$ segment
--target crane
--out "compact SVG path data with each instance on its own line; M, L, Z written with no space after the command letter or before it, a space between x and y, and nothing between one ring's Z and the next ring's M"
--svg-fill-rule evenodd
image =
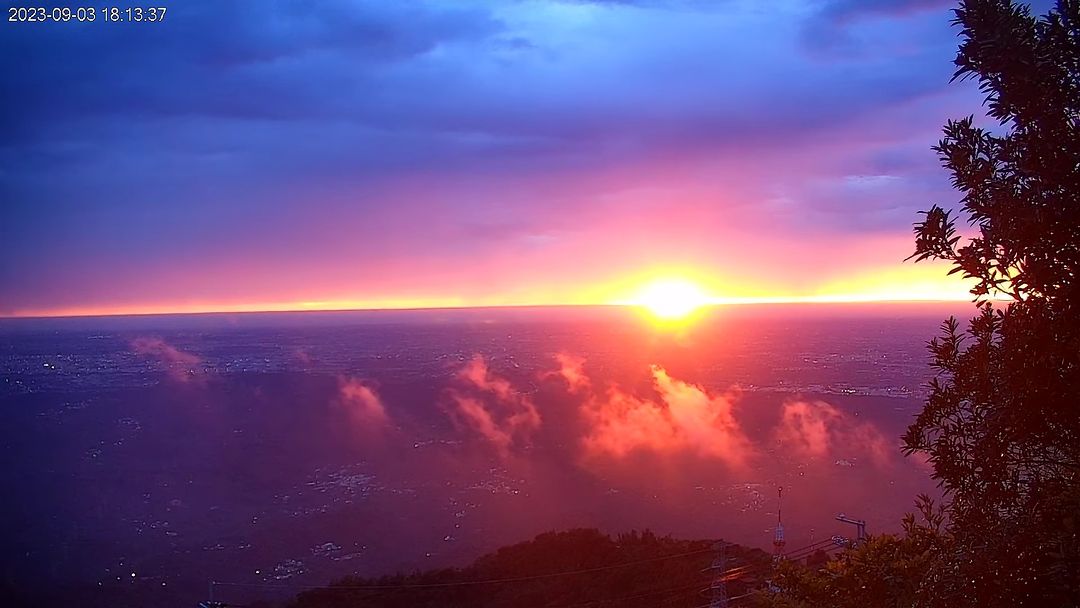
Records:
M857 532L855 543L861 543L866 540L867 536L866 527L866 521L861 519L856 519L850 518L843 513L840 513L836 516L836 520L856 526Z

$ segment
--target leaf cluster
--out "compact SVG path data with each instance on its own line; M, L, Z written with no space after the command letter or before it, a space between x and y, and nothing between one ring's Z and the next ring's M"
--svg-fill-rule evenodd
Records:
M904 451L926 455L947 496L951 543L936 575L935 598L947 598L954 605L1076 605L1080 600L1080 562L1076 529L1078 473L1080 469L1080 270L1080 1L1064 0L1042 18L1032 16L1028 7L1005 0L966 0L954 11L962 40L957 57L955 79L975 78L985 96L987 114L998 122L994 128L976 127L972 117L947 123L942 141L934 148L962 197L957 211L934 205L915 226L915 260L940 259L951 263L951 271L971 280L979 314L964 327L950 318L928 345L936 373L926 405L904 436ZM969 226L956 227L962 217Z

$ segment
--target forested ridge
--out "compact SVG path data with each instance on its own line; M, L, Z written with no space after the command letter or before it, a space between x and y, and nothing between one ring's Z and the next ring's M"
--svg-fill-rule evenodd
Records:
M631 608L648 606L693 607L709 602L706 590L713 574L709 569L716 557L715 540L684 540L658 536L649 531L625 533L612 537L592 528L543 533L530 541L508 546L481 557L466 567L397 574L372 578L346 577L328 587L302 593L289 604L290 608L379 607L383 608L481 606L496 608L622 606ZM728 584L731 596L746 594L762 582L759 573L766 573L772 558L763 551L727 544L728 567L751 566L754 573Z

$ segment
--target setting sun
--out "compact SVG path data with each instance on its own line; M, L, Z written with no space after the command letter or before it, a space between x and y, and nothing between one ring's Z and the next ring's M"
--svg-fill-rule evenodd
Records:
M678 319L683 318L702 306L708 304L710 300L699 286L689 281L681 279L666 279L653 282L645 286L640 292L636 300L637 304L647 309L656 316L663 319Z

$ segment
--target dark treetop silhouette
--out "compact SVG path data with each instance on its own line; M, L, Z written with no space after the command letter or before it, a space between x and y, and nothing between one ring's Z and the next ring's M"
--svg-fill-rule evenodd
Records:
M926 455L946 495L943 511L935 511L927 498L919 501L926 524L908 518L903 538L880 538L830 565L825 576L789 569L780 576L786 592L770 600L775 605L870 605L939 606L1076 606L1080 600L1078 541L1080 498L1077 475L1080 462L1080 321L1078 317L1080 241L1080 1L1066 0L1040 19L1032 16L1028 7L1003 0L969 0L956 9L954 24L962 27L955 78L977 78L985 95L988 114L1000 124L992 128L976 127L972 117L947 122L944 139L934 148L963 198L957 214L935 205L915 227L915 260L944 259L975 284L972 290L981 311L965 330L951 317L929 346L937 373L924 409L903 437L905 453ZM967 219L975 235L962 243L956 225L957 217Z

